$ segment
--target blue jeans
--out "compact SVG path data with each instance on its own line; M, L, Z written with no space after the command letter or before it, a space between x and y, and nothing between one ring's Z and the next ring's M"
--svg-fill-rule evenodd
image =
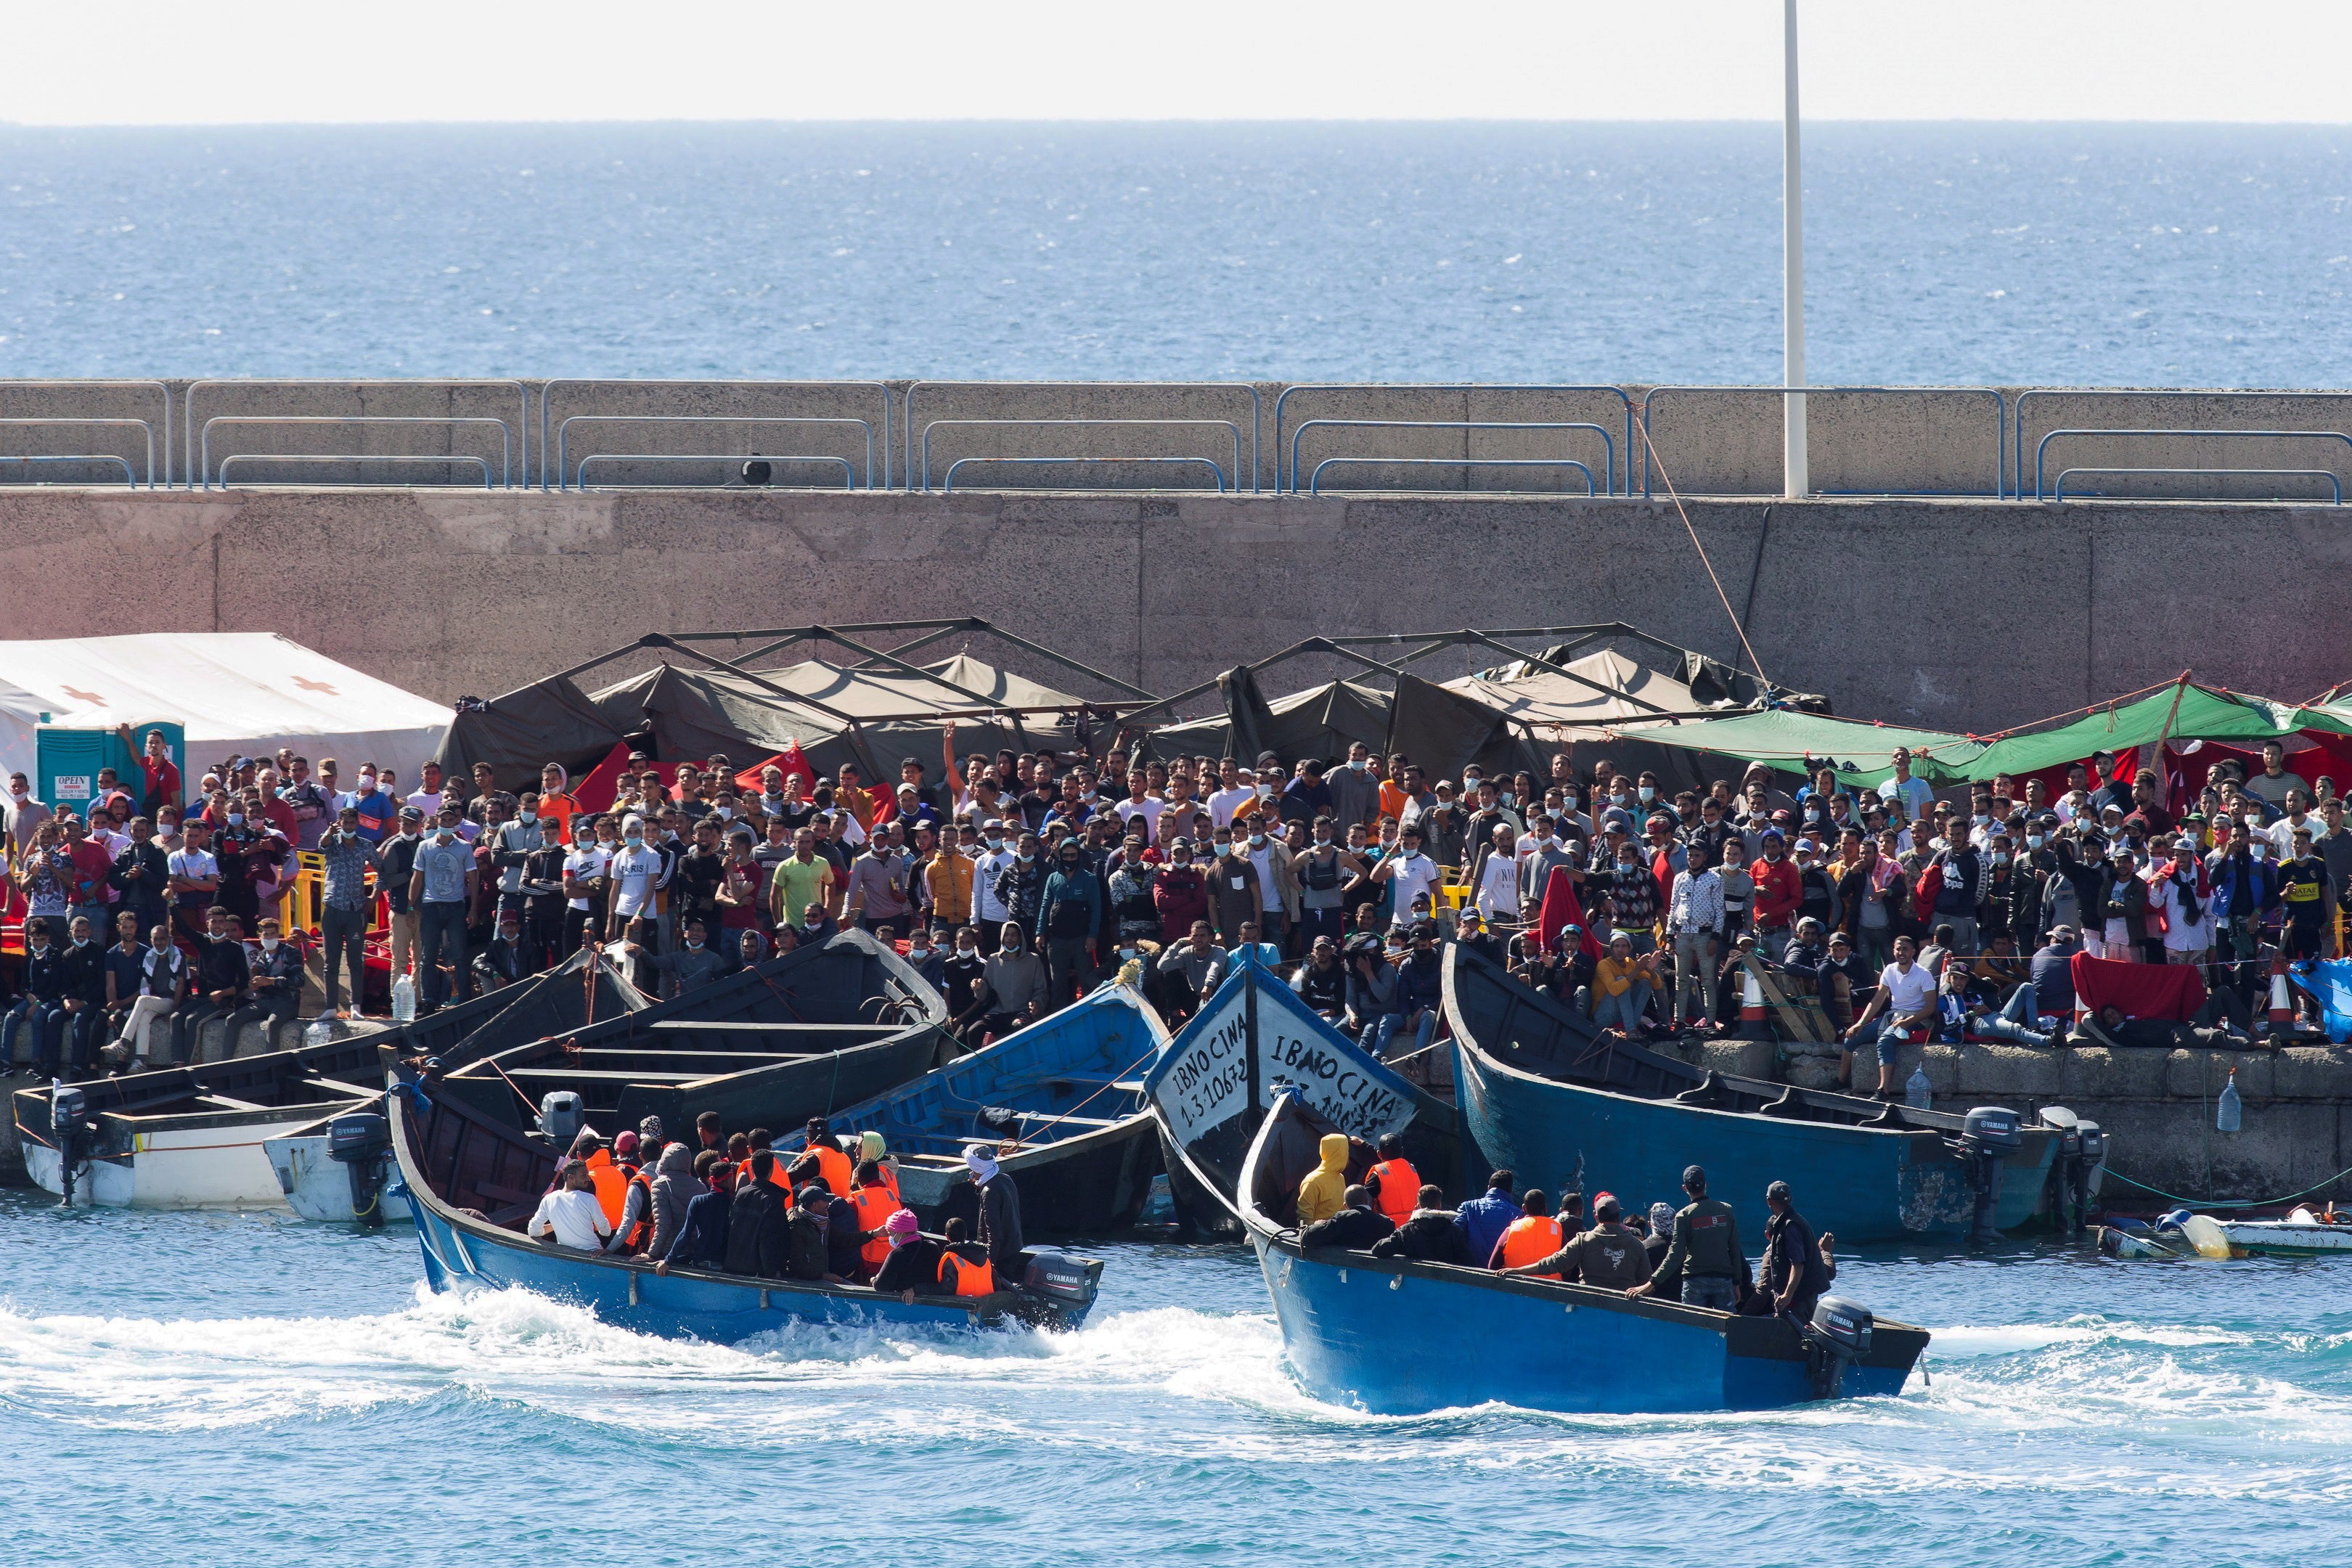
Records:
M1365 1021L1358 1036L1358 1043L1378 1058L1385 1059L1391 1038L1403 1023L1403 1015L1394 1012L1385 1012Z
M21 1032L28 1028L32 1031L31 1055L42 1074L54 1076L65 1030L70 1016L58 1000L19 997L0 1025L0 1065L14 1067L16 1061L17 1040Z
M1619 996L1598 995L1596 999L1593 1016L1596 1024L1605 1027L1614 1023L1625 1034L1633 1034L1640 1026L1653 987L1645 981L1635 981Z
M1976 1019L1972 1026L1979 1034L2038 1047L2048 1046L2052 1037L2038 1031L2039 1017L2035 986L2029 981L2019 985L1997 1016Z
M470 993L471 980L466 944L466 903L461 900L422 902L419 911L419 952L416 964L421 973L421 1006L428 1011L441 1006L445 995L440 960L446 947L455 977L455 1001L464 1001Z
M1895 1065L1896 1059L1896 1052L1904 1042L1904 1036L1907 1031L1891 1016L1883 1019L1877 1028L1876 1040L1876 1061L1883 1067Z

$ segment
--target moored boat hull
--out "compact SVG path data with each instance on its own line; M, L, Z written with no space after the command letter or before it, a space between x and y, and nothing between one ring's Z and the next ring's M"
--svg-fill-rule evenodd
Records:
M354 1213L349 1165L331 1159L326 1131L322 1124L315 1130L306 1127L266 1141L263 1146L288 1205L302 1219L330 1223L354 1223L362 1218ZM382 1157L383 1174L375 1201L375 1215L384 1223L410 1223L413 1210L400 1196L395 1161L388 1151Z
M154 1209L264 1209L286 1207L287 1199L265 1150L265 1141L275 1130L314 1121L331 1108L315 1105L169 1118L100 1119L99 1149L76 1173L76 1205ZM55 1195L63 1195L58 1151L27 1131L23 1135L27 1173L37 1186ZM144 1124L136 1131L116 1129L110 1123L135 1120Z

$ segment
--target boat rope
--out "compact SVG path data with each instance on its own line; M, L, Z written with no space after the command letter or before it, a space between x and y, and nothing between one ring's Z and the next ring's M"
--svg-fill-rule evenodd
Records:
M1158 1055L1160 1048L1157 1044L1121 1072L1114 1075L1112 1080L1102 1085L1037 1129L1033 1136L1040 1137L1066 1118L1073 1115L1094 1100L1114 1088ZM1009 1152L1018 1152L1026 1140L1016 1131L1015 1136L1006 1142Z
M2348 1167L2317 1184L2298 1192L2277 1197L2256 1200L2215 1200L2192 1198L2168 1193L2110 1169L2105 1174L2150 1194L2184 1205L2197 1205L2208 1208L2241 1209L2267 1207L2288 1203L2317 1193L2347 1176L2352 1176L2352 1167Z
M1650 459L1656 462L1661 477L1715 590L1758 679L1769 684L1769 680L1756 655L1738 616L1735 612L1675 485L1652 441L1645 416L1638 424L1643 447Z
M527 1112L535 1117L540 1108L520 1087L499 1063L493 1056L483 1058L520 1100ZM565 1047L576 1053L578 1047L575 1038L565 1042Z

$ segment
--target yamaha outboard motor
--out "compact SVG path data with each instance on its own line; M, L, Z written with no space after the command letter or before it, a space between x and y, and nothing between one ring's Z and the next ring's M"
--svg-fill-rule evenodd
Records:
M1805 1347L1810 1391L1814 1399L1832 1399L1842 1396L1845 1367L1870 1352L1874 1320L1871 1310L1847 1299L1824 1295L1817 1300L1811 1321L1800 1326L1800 1336Z
M354 1112L334 1117L328 1125L328 1152L331 1159L346 1166L351 1189L352 1218L371 1226L383 1226L382 1203L392 1145L385 1116L373 1112Z
M1012 1315L1037 1328L1068 1327L1083 1317L1097 1296L1104 1262L1058 1247L1045 1247L1028 1249L1015 1301L1011 1308Z
M553 1144L559 1154L567 1152L577 1139L585 1122L584 1102L576 1091L558 1090L550 1092L543 1098L537 1120L540 1131Z
M2051 1165L2052 1210L2067 1234L2078 1236L2084 1230L2105 1163L2105 1136L2096 1123L2083 1121L2067 1108L2053 1106L2042 1110L2039 1120L2058 1136L2059 1147Z
M2008 1155L2021 1147L2022 1138L2019 1114L2004 1108L1979 1107L1966 1112L1961 1135L1943 1142L1958 1161L1974 1195L1971 1239L1990 1239L1998 1234L1992 1216L2000 1189L2001 1167Z
M74 1203L75 1184L79 1167L88 1164L90 1138L87 1119L87 1102L83 1091L53 1078L50 1130L60 1161L61 1206L70 1208Z

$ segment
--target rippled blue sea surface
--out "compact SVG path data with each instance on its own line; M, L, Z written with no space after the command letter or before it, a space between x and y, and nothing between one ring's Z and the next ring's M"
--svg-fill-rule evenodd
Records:
M0 375L1216 378L1774 383L1780 375L1779 143L1771 124L643 125L0 131ZM2352 132L2344 128L1970 123L1811 126L1807 139L1810 365L1816 382L2346 386L2352 252Z
M58 1214L38 1194L0 1194L0 1448L9 1455L0 1539L25 1561L110 1563L852 1562L870 1564L1514 1563L2308 1565L2341 1562L2352 1486L2352 1270L2338 1263L2124 1265L2053 1245L1845 1261L1840 1288L1936 1331L1927 1367L1900 1398L1761 1415L1571 1419L1494 1407L1376 1419L1312 1403L1291 1384L1261 1281L1244 1249L1108 1245L1105 1299L1074 1335L785 1331L735 1350L644 1338L522 1292L456 1300L421 1294L413 1232L360 1233L271 1215ZM1510 1346L1427 1344L1417 1353L1508 1355Z

